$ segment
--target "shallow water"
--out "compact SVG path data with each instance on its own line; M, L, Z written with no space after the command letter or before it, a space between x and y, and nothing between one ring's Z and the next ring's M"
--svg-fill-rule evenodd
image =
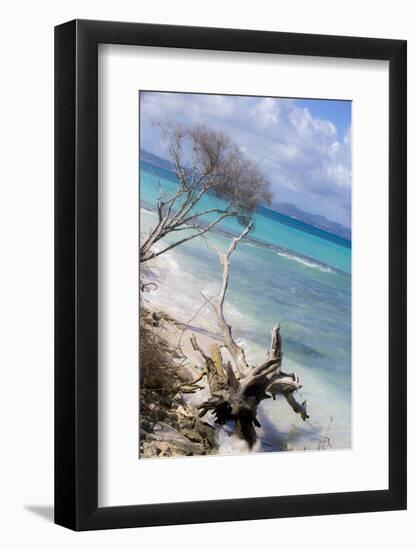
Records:
M333 448L348 448L351 441L351 307L350 248L348 244L313 228L307 230L284 223L281 218L260 212L256 214L256 228L248 240L240 242L231 259L229 287L226 299L226 318L233 328L234 336L244 347L249 361L256 363L263 359L269 346L271 329L278 321L281 325L284 357L283 368L285 372L297 372L304 386L297 397L302 400L306 399L310 420L305 422L291 410L284 399L267 400L262 403L259 413L261 423L259 451L274 451L289 449L314 449L327 444L327 436ZM203 307L205 296L210 297L217 294L221 278L221 269L216 255L211 248L212 244L224 250L230 245L231 235L242 231L235 221L219 224L219 231L207 233L205 238L196 238L160 256L158 278L163 277L163 282L150 298L173 315L186 322L202 307L193 323L213 332L218 330L214 317L208 306ZM156 214L152 211L159 185L169 191L175 189L175 182L170 174L142 163L141 178L141 233L145 235L155 223ZM218 199L209 196L199 208L205 209Z

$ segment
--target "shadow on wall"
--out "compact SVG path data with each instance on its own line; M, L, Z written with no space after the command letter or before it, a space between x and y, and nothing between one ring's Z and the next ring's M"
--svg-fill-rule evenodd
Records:
M54 507L51 505L25 505L24 509L48 521L49 522L53 522L54 520Z

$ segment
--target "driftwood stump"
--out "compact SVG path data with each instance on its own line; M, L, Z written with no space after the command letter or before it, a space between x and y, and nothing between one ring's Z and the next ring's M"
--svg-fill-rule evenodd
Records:
M249 447L253 446L257 438L255 427L261 427L257 417L257 407L262 400L280 395L284 396L291 408L305 420L309 418L306 408L306 401L300 404L294 397L294 392L302 387L296 373L288 374L281 371L282 358L282 346L279 323L273 327L271 345L265 361L256 366L250 366L247 362L243 348L237 344L233 337L231 327L226 321L224 314L224 304L229 278L229 263L230 257L240 241L248 234L251 228L251 223L238 237L234 238L226 254L216 250L223 268L223 276L221 290L217 299L207 299L215 311L218 323L223 336L224 344L233 360L234 366L228 361L223 361L220 346L214 346L209 356L199 345L196 336L192 334L191 343L194 349L199 352L205 362L208 385L211 395L209 399L200 405L200 417L204 416L208 411L213 411L217 424L224 424L230 421L234 421L235 433L247 442Z

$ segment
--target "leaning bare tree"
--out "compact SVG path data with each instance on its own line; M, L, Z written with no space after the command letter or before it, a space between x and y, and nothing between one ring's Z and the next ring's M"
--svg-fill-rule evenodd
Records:
M140 262L146 262L181 244L207 232L227 217L235 217L244 227L250 220L252 214L260 202L270 203L269 184L253 162L247 159L235 144L223 133L211 130L204 126L195 126L188 128L171 124L160 127L169 144L169 152L178 182L178 186L172 195L160 192L156 207L158 218L157 224L140 243ZM211 193L223 199L218 206L199 210L200 201L207 193ZM160 243L167 235L176 236L167 242ZM202 218L209 215L208 222Z
M234 364L223 360L220 347L213 349L210 357L200 346L195 335L191 336L191 342L194 349L200 353L204 360L211 398L200 405L200 416L204 416L209 411L213 411L217 423L224 424L229 421L234 421L236 434L243 439L252 447L257 439L255 427L261 427L257 417L257 407L262 400L269 398L275 399L277 394L283 395L289 404L296 413L300 414L303 420L309 418L306 408L306 400L301 404L294 398L294 392L302 387L296 373L290 374L285 373L281 370L282 358L280 327L279 323L272 328L272 342L265 361L256 366L249 365L242 347L237 344L232 334L231 326L227 323L224 313L224 304L229 278L229 259L241 239L245 238L251 227L250 223L241 234L233 240L226 253L216 250L223 269L223 277L219 296L215 299L206 298L214 309L223 338L224 344L230 355Z

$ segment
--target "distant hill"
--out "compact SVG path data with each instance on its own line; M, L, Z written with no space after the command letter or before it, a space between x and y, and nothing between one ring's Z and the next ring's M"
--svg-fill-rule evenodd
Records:
M281 203L273 203L269 208L282 214L339 236L347 240L351 240L351 230L348 228L336 222L330 221L322 215L312 214L301 210L293 204L283 202ZM172 172L173 170L173 166L171 162L147 151L143 149L140 149L140 159L159 168Z
M168 171L173 171L173 165L171 162L151 153L144 150L145 149L140 149L140 159L153 165L159 168L164 169Z
M348 228L336 222L332 222L325 217L321 215L314 214L303 211L291 203L272 203L270 208L280 213L316 227L339 236L347 240L351 240L351 230Z

